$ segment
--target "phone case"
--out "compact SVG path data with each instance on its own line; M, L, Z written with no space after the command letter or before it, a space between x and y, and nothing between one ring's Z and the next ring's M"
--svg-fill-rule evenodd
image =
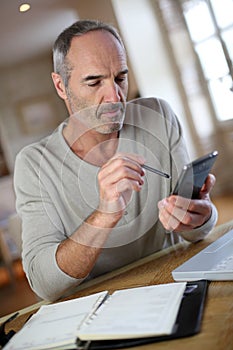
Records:
M174 189L173 194L188 198L194 199L199 198L199 193L217 157L218 153L216 150L184 166L182 170L181 174Z

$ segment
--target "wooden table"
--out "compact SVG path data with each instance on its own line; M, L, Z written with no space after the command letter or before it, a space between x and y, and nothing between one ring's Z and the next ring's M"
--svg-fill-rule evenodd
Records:
M192 244L186 243L179 244L171 248L164 250L117 270L80 285L78 290L71 298L84 296L104 290L108 290L111 293L117 289L121 289L145 285L149 285L173 282L171 273L173 269L198 252L203 249L209 244L229 230L233 228L233 220L223 225L217 226L206 239L200 242ZM194 349L203 350L233 350L233 281L225 281L223 282L211 282L209 286L206 303L203 316L201 332L194 336L186 338L156 343L130 348L131 349L146 350L155 349L190 350ZM6 330L13 329L18 332L30 314L36 312L41 304L41 302L28 308L21 310L19 316L6 327ZM0 319L1 324L10 315Z

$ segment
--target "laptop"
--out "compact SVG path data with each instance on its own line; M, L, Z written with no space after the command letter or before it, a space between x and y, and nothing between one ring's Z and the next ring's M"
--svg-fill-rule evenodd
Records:
M232 229L214 242L178 267L172 271L172 275L175 281L191 281L204 279L207 280L216 281L233 280L233 229Z

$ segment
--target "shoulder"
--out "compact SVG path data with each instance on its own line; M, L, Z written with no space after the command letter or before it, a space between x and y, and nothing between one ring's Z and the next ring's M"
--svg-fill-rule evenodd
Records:
M62 123L53 133L45 137L40 140L30 144L22 148L19 152L16 157L16 167L18 163L26 163L31 162L35 164L39 162L41 158L47 151L52 153L57 151L59 142L61 142L61 133Z
M149 124L154 125L154 124L158 125L160 124L164 126L167 124L174 127L180 129L179 121L175 113L168 102L164 99L153 97L146 98L138 98L127 102L126 122L130 122L135 125L135 122L140 122Z
M161 98L153 97L149 97L145 98L139 98L131 100L127 103L130 104L137 105L145 107L155 111L162 114L167 113L167 112L174 113L169 103L165 100Z
M30 144L22 148L19 152L16 157L16 166L20 163L25 163L31 160L34 163L40 158L43 153L44 149L45 149L48 138L49 137L46 137L41 140Z
M146 98L138 98L127 102L127 109L136 111L140 113L145 113L150 115L159 116L166 119L171 121L173 120L177 120L176 114L175 113L169 103L165 100L161 98L152 97L148 97Z

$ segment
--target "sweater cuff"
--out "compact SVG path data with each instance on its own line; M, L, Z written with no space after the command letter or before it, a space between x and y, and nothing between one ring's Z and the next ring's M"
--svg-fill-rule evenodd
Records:
M31 287L35 292L38 296L45 300L54 301L72 293L86 278L81 279L77 279L70 276L61 270L57 264L56 255L57 245L54 245L44 251L43 252L43 258L38 256L37 257L39 262L37 268L37 273L32 280L28 277ZM46 273L43 272L46 271Z

